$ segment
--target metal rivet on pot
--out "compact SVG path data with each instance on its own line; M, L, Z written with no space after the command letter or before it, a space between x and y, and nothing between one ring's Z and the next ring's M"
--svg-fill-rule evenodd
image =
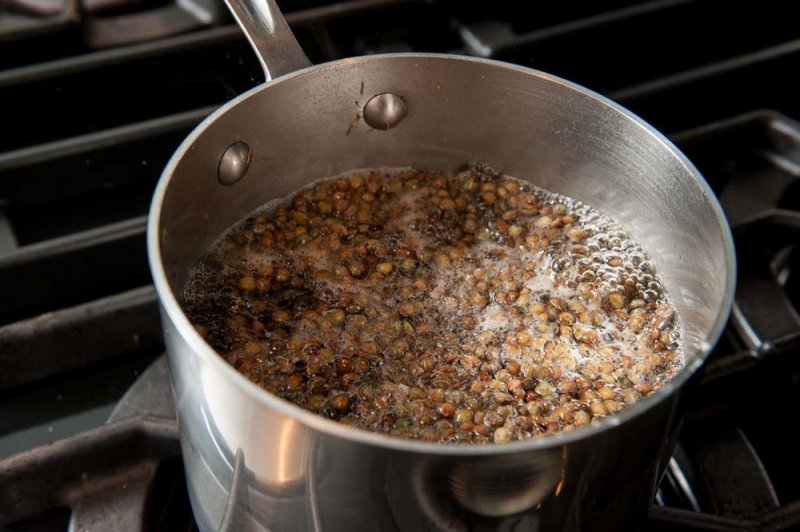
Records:
M236 142L228 147L222 156L219 163L218 170L218 178L221 184L226 185L233 185L244 177L248 170L251 159L251 149L245 142Z
M363 116L366 123L374 129L387 130L397 126L407 115L407 107L405 102L402 97L392 93L382 93L371 98L364 107L363 112Z

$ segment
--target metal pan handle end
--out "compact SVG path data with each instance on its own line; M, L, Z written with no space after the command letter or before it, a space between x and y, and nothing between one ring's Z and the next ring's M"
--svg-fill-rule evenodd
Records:
M264 71L267 81L291 72L312 65L309 61L290 29L280 10L274 0L225 0L235 19L243 30L257 55Z

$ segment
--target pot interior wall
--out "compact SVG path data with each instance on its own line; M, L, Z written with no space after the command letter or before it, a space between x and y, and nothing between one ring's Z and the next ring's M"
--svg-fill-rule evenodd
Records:
M275 82L248 95L208 125L179 156L163 202L160 222L162 255L167 277L175 293L180 294L188 270L224 231L250 211L275 198L283 197L314 180L355 168L413 166L423 168L456 168L466 162L483 162L509 174L588 203L620 221L650 254L682 317L685 354L690 357L699 352L725 299L727 278L732 274L724 222L713 207L715 202L680 156L676 156L660 137L613 106L564 82L514 67L480 61L428 56L374 56L331 63ZM371 96L388 91L403 96L410 112L402 123L390 131L372 130L357 115ZM244 141L253 149L249 173L236 185L223 186L216 177L221 154L235 141Z

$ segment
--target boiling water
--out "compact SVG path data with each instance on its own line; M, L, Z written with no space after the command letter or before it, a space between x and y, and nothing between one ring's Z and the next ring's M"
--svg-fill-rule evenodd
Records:
M647 254L614 220L581 203L478 165L456 174L405 169L361 171L314 183L285 201L270 204L230 230L192 272L183 295L186 313L211 345L243 374L269 391L314 412L365 429L404 437L446 442L503 442L573 428L616 412L659 387L683 367L675 312Z

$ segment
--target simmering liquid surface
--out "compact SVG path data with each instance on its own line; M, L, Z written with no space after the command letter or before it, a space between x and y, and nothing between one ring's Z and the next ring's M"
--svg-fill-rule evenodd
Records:
M682 367L675 312L649 258L616 222L586 205L477 165L458 173L426 172L407 169L358 171L316 183L281 202L270 204L233 228L191 273L184 292L184 309L204 338L236 369L268 391L313 412L359 428L396 436L442 442L505 442L574 428L617 412L658 388Z

